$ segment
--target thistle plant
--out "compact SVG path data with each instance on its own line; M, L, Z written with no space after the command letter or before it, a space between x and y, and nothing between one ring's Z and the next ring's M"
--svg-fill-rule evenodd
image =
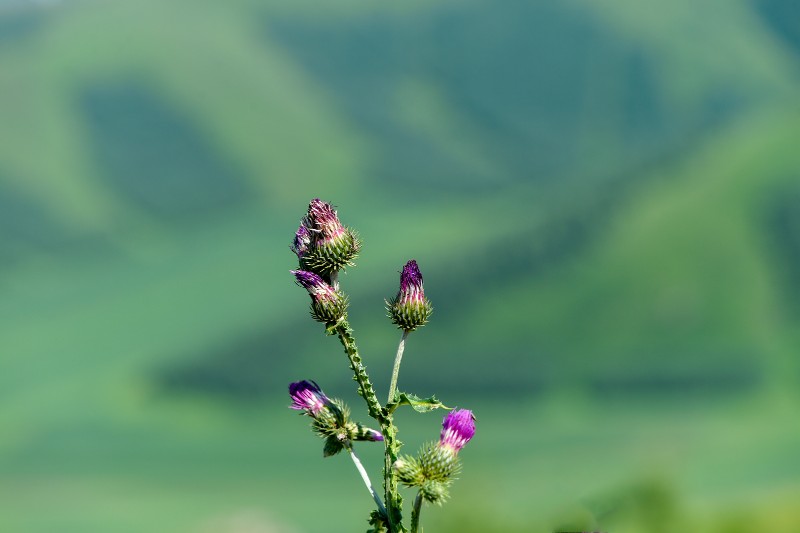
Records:
M447 408L434 396L424 398L397 390L400 366L408 335L429 321L434 308L424 294L422 274L415 260L409 260L401 270L399 290L394 297L385 301L388 318L403 332L396 352L386 404L381 405L357 348L353 330L347 318L348 297L339 286L339 272L353 265L361 249L361 241L353 230L343 225L331 204L314 198L310 203L290 247L297 257L298 268L291 271L297 284L305 289L311 298L310 311L312 319L323 324L327 334L338 338L344 348L358 393L365 402L367 415L373 419L379 429L373 429L351 419L350 409L341 400L329 398L313 380L303 380L289 384L292 408L311 418L311 430L324 440L323 457L330 457L347 450L377 507L369 515L370 532L413 533L420 531L420 515L423 502L440 505L448 499L450 486L461 469L458 453L475 434L475 419L471 411ZM450 411L444 418L439 440L423 445L416 455L400 455L401 444L393 417L395 410L407 405L420 414L439 409ZM353 444L360 441L384 443L383 488L381 495L374 487L364 467L356 455ZM409 529L403 523L403 498L400 492L400 485L416 491Z

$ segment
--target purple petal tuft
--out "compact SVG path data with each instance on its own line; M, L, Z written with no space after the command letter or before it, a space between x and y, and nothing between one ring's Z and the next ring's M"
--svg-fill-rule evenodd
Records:
M314 239L330 240L340 236L346 230L339 220L337 213L331 204L315 198L309 204L306 220L307 225L310 231L318 233Z
M289 392L293 402L289 408L299 410L305 410L315 415L328 404L330 400L326 396L314 381L303 380L298 382L294 382L289 385Z
M473 414L470 410L454 410L447 415L443 421L443 428L440 437L440 445L448 447L457 453L468 442L472 439L475 433L475 418Z
M330 300L336 297L336 291L325 281L317 274L313 272L300 270L292 270L291 272L295 277L298 284L307 290L311 297L317 301L326 299Z
M411 303L420 303L424 301L425 297L423 287L423 278L416 261L412 259L406 263L402 270L400 280L400 288L396 299L400 304Z

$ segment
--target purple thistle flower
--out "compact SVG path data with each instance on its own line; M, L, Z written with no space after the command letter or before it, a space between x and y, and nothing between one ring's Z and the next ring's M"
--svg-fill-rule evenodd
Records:
M301 270L313 272L327 277L334 273L352 265L360 250L361 244L356 234L340 222L336 211L331 204L316 198L309 203L306 215L302 218L300 226L295 235L291 248L298 258Z
M475 418L473 414L470 410L455 410L447 414L443 421L443 428L440 437L439 446L451 449L454 453L458 453L465 444L471 440L475 433Z
M416 261L412 259L405 264L402 270L400 278L400 288L396 296L391 300L386 302L389 316L398 327L408 332L426 324L433 310L430 303L425 297L423 286L423 278Z
M316 416L319 412L330 404L330 400L322 391L316 383L312 381L303 380L298 382L294 382L289 385L289 392L293 402L289 408L299 410L305 410L312 416Z
M399 480L406 485L420 488L423 498L432 503L440 503L447 498L447 487L455 474L459 472L461 467L458 453L473 437L475 433L475 419L471 410L455 410L444 416L439 442L424 445L420 451L416 459L406 456L402 457L400 462L395 462Z
M384 440L383 433L349 420L349 409L341 400L328 398L315 381L303 380L289 384L288 390L293 403L288 407L301 411L313 419L311 427L316 434L325 439L325 445L323 451L325 457L331 456L340 452L348 442L357 441L364 441L375 442Z
M311 314L314 319L320 322L328 324L333 324L340 320L345 316L348 301L346 297L330 285L317 274L313 272L303 270L289 271L295 276L296 282L307 290L311 298Z

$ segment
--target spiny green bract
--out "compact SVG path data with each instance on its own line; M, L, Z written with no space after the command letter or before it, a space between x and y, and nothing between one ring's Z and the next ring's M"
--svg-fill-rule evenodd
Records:
M407 331L412 331L419 327L424 326L428 321L432 313L433 309L432 305L427 300L419 301L400 301L400 298L394 297L386 302L386 308L393 323L397 325L399 329Z
M420 493L426 501L439 505L443 504L449 497L448 488L451 482L442 482L430 480L426 480L420 488Z
M334 296L330 298L322 298L312 299L310 314L314 320L326 324L334 324L345 317L349 301L348 297L343 293L336 291Z
M348 228L345 228L344 232L336 238L325 242L320 242L315 246L309 249L300 259L300 265L303 270L312 271L321 275L328 276L332 273L354 265L353 260L357 257L361 247L361 242L356 233Z
M449 481L452 477L460 471L461 466L459 458L452 450L447 447L441 446L437 443L427 443L421 450L418 458L421 469L426 480L441 481Z
M415 457L408 456L403 456L394 463L393 467L397 473L398 480L405 485L412 487L417 487L421 486L425 479L422 469Z
M448 488L453 480L453 476L460 471L460 461L457 455L450 448L441 446L437 443L428 443L422 447L417 458L409 456L403 456L394 463L393 467L397 473L398 479L401 483L409 487L419 488L424 499L431 503L441 504L448 498Z

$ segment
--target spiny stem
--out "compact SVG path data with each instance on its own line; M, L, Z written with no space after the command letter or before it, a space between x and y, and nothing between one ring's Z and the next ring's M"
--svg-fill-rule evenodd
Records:
M396 431L391 415L387 415L386 420L386 425L382 427L384 435L385 454L384 473L384 484L386 501L389 509L389 528L391 533L401 533L405 531L402 524L402 497L399 492L396 472L393 466L398 458L401 443L396 438Z
M421 491L420 493L419 491L415 499L411 517L411 533L418 533L419 527L419 520L421 511L422 497Z
M352 443L347 442L346 447L354 463L370 493L377 505L380 512L388 518L388 513L383 503L374 488L370 480L368 475L359 459L356 455L352 447Z
M359 394L363 397L367 404L369 415L380 423L383 429L386 420L368 375L359 355L351 327L345 318L335 326L335 331L344 347L350 363L351 368L354 374L354 380L359 384Z
M394 400L394 396L396 391L398 376L406 339L409 333L409 330L404 330L400 341L398 347L393 368L390 385L388 398L387 402L390 403Z

